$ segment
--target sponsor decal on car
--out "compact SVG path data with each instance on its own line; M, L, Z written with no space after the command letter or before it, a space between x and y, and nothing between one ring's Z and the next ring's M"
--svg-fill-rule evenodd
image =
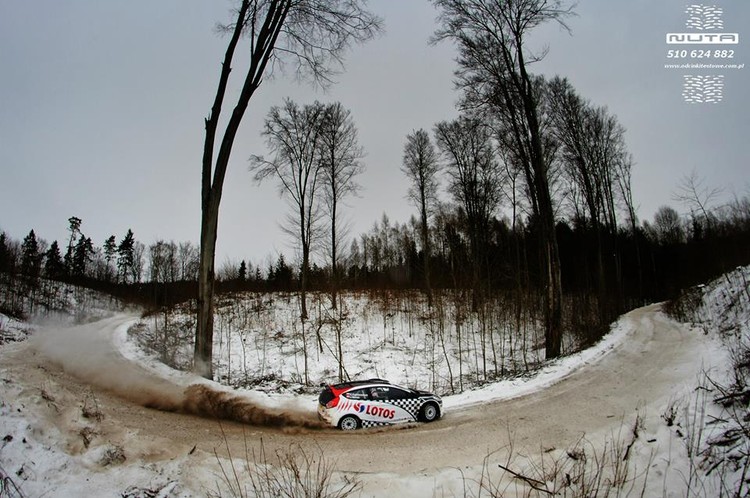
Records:
M382 418L387 419L393 419L395 416L395 410L393 409L376 406L360 402L359 401L355 402L348 400L342 403L339 403L337 407L339 411L345 412L350 410L355 412Z

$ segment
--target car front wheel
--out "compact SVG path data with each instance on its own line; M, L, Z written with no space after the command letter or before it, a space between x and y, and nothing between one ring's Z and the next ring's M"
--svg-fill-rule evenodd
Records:
M339 429L346 431L350 431L358 429L361 425L359 419L351 415L347 415L342 418L339 422Z
M424 422L431 422L437 419L439 415L439 410L437 406L433 403L427 403L420 409L420 419Z

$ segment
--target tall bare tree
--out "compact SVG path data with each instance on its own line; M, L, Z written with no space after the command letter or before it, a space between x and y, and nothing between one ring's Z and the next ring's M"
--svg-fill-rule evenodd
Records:
M455 121L438 123L435 127L436 143L445 157L446 171L449 181L448 190L465 213L470 250L474 295L472 303L475 308L482 299L482 290L480 286L482 271L487 256L486 252L491 217L499 204L501 194L500 185L499 167L493 159L494 154L489 127L476 118L461 117Z
M617 166L618 170L617 178L621 196L627 213L628 221L632 234L636 252L636 259L638 275L638 297L643 298L643 268L640 244L640 230L638 226L637 207L634 201L632 189L631 173L634 162L631 154L627 154Z
M330 295L332 308L337 309L337 297L339 277L339 245L345 229L340 222L341 215L340 210L341 204L348 196L355 195L361 186L354 179L364 171L364 165L361 160L364 156L364 149L358 144L358 132L350 112L337 102L325 106L320 124L318 146L322 177L323 197L330 226L330 234L328 250L331 264L331 288Z
M203 377L212 378L214 266L219 207L226 173L236 135L251 98L274 66L291 61L297 76L307 76L319 84L328 85L337 68L343 65L343 54L353 42L365 42L380 31L381 20L365 9L365 0L240 0L233 23L223 27L230 37L222 64L218 86L209 117L205 121L205 137L202 165L200 261L199 268L198 311L194 358L194 370ZM219 122L226 95L235 54L243 35L248 63L236 102L222 135L217 137ZM214 149L219 140L218 152Z
M607 301L608 287L604 261L605 253L617 252L611 247L605 248L605 235L614 242L617 229L616 199L622 191L618 176L623 172L622 165L628 158L624 137L624 128L606 108L594 106L579 96L567 79L555 78L549 82L547 89L551 111L552 133L559 142L565 169L571 183L584 202L588 216L581 216L595 236L597 247L597 281L600 316L603 320L608 320L610 310ZM615 273L619 289L620 278L618 254L615 254Z
M408 197L420 211L420 230L422 249L424 284L424 290L428 300L428 306L432 308L432 292L430 278L430 263L431 251L428 221L434 204L437 200L437 193L439 184L438 177L440 166L437 153L426 130L420 129L407 135L404 149L402 170L410 182Z
M306 296L310 267L311 248L316 235L320 213L318 194L322 177L319 156L319 145L321 126L324 116L325 107L318 102L301 107L287 98L283 107L276 106L271 109L266 120L263 134L273 157L269 160L257 155L251 157L251 169L254 173L254 180L259 183L270 177L274 177L278 180L280 193L288 199L294 212L290 215L287 230L299 244L302 254L302 261L300 271L300 315L303 320L308 318Z
M559 251L556 237L553 198L550 191L549 159L542 136L537 95L534 79L526 66L542 58L529 52L526 43L529 33L541 24L551 21L563 22L570 9L564 8L562 0L432 0L440 10L439 19L442 26L435 34L435 40L452 40L457 44L459 51L458 85L466 89L478 86L488 86L498 97L487 105L505 108L510 119L517 151L525 172L527 182L539 224L540 248L545 264L545 349L547 358L558 357L561 352L562 328L562 286Z

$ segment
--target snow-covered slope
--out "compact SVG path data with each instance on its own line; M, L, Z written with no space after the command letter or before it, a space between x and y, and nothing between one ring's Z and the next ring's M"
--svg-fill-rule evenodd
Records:
M183 387L198 380L160 364L153 352L144 352L128 331L136 317L121 317L73 328L51 327L35 336L54 334L59 346L48 350L23 342L0 346L0 468L7 496L235 496L232 464L248 491L269 467L243 464L245 454L255 463L267 463L259 454L301 455L334 462L333 483L360 482L355 496L477 496L491 491L508 496L547 495L533 487L564 492L569 496L601 496L610 483L619 486L611 495L679 496L714 496L723 487L732 492L743 479L740 450L710 460L705 457L708 439L726 433L727 425L714 433L701 429L725 412L713 407L713 394L697 399L692 393L709 393L710 384L695 392L701 370L711 373L713 382L731 384L734 369L727 369L727 355L715 330L732 330L735 338L746 336L748 319L748 269L742 269L707 286L693 307L702 327L683 327L651 307L623 317L604 340L594 348L547 365L540 372L447 397L448 415L437 423L405 430L343 435L333 431L286 430L245 427L143 408L123 398L131 368L168 385ZM283 400L259 392L244 394L255 403L278 409ZM392 348L393 361L408 363L414 355L396 338ZM307 392L296 396L290 388L284 397L295 397L298 408L313 410L315 395ZM111 373L99 376L85 365L95 355ZM409 327L394 326L383 335L409 336ZM597 490L591 478L601 476ZM85 383L75 376L89 377Z

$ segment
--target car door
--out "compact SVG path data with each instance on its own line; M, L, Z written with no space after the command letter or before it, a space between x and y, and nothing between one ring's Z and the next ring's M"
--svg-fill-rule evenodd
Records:
M370 395L372 407L370 410L379 422L395 423L400 422L412 421L415 419L407 408L408 404L409 393L402 389L392 386L378 386L370 388Z
M339 403L338 408L342 416L348 414L353 414L360 418L360 420L368 420L365 415L366 407L370 396L367 388L360 388L358 389L353 389L341 395L344 401Z

